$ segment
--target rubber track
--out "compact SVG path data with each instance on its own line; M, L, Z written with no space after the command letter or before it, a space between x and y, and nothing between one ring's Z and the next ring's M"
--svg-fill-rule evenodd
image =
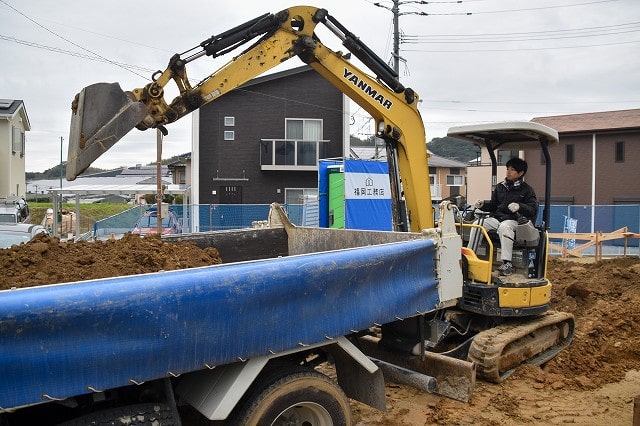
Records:
M561 312L549 311L537 318L523 322L511 322L497 326L479 333L474 338L468 352L468 360L475 363L477 375L491 382L500 383L512 373L515 368L505 371L499 371L500 359L505 348L509 344L525 337L531 333L546 327L566 322L570 327L568 336L555 343L548 349L523 362L536 365L542 364L555 356L558 352L571 343L574 333L574 320L572 314Z

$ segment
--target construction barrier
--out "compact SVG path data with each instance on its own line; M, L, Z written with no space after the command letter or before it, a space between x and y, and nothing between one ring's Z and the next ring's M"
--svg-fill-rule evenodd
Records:
M583 257L583 251L588 248L595 247L595 254L594 256L596 261L601 260L603 255L603 246L606 241L623 239L623 255L627 257L628 239L640 239L640 233L629 232L627 227L623 227L612 232L606 233L599 231L592 233L549 233L549 240L559 239L563 242L560 245L552 243L549 244L549 249L560 252L562 257L574 256L577 257ZM566 242L575 240L587 242L579 245L571 245L571 248Z

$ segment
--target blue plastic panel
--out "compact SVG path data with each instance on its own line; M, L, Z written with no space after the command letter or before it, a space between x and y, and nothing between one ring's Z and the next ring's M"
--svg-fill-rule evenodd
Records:
M193 269L0 292L0 408L5 409L45 401L43 393L57 399L90 392L89 387L101 390L131 384L130 379L139 382L205 368L205 364L218 365L297 347L299 343L310 344L372 326L433 309L439 303L434 261L435 244L430 240L420 240L371 247Z

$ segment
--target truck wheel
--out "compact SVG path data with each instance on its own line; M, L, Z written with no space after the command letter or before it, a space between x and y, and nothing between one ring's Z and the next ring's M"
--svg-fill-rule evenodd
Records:
M350 408L348 400L341 388L326 376L312 369L300 367L293 369L275 371L258 379L241 404L226 424L256 426L282 426L286 425L313 426L338 426L351 424Z
M58 425L59 426L97 426L120 425L161 426L174 426L175 424L170 407L163 403L147 403L114 408L95 412Z

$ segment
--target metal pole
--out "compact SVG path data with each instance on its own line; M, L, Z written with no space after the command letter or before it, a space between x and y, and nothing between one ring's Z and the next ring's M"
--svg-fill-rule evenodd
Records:
M63 137L60 137L60 166L59 175L60 183L59 206L59 210L53 214L58 214L60 225L60 232L59 237L62 238L62 230L63 232L62 225L63 222L62 217L62 205L63 201L62 188L63 184L62 179L63 173L62 175L63 159Z
M162 145L162 139L163 135L160 129L157 129L157 231L158 235L162 235L162 215L161 211L163 194L162 193L161 169Z

